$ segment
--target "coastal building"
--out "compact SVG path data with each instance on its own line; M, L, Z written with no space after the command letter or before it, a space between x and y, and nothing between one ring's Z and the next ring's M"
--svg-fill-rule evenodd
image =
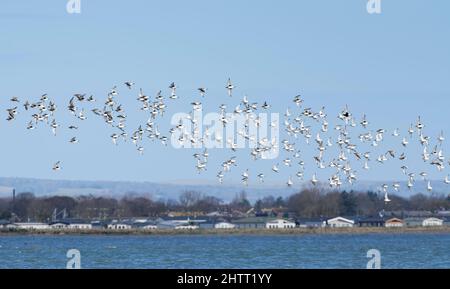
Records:
M91 224L87 222L72 222L74 223L70 223L68 227L69 229L82 230L88 230L92 229L92 224Z
M326 225L326 219L322 218L304 218L302 219L296 219L296 224L297 222L298 227L305 228L316 228L325 227Z
M377 217L367 217L369 218L365 218L358 220L358 226L361 227L384 227L385 225L385 221L383 218Z
M102 221L96 220L91 222L92 229L103 229L107 228L107 227L109 223L106 221Z
M443 226L444 220L433 217L429 217L431 218L427 218L422 221L422 226L426 227L435 226Z
M11 222L7 220L0 220L0 229L7 228L8 225L12 223Z
M424 218L411 217L409 218L405 218L404 221L407 227L421 227L423 223Z
M26 230L46 230L52 228L46 223L28 222L26 223L13 223L9 225L9 228L21 229Z
M49 224L50 228L55 229L63 229L82 230L87 230L92 229L92 224L89 222L83 220L73 219L67 219L63 220L55 221Z
M154 230L158 228L156 222L145 220L146 221L141 221L133 223L133 227L140 229L147 230Z
M271 229L282 229L295 228L296 226L295 222L290 221L283 219L276 219L274 220L268 221L266 224L266 228Z
M181 224L176 226L175 225L174 229L179 230L194 230L199 229L199 226L198 225L190 224Z
M50 223L49 225L51 229L56 229L54 230L63 229L67 229L69 225L67 222L57 221Z
M228 222L221 222L214 224L214 228L217 229L233 229L237 226L236 225Z
M404 227L404 221L398 218L392 218L385 221L385 227L389 228L393 228Z
M132 224L131 224L128 222L115 221L107 225L107 229L116 230L128 230L132 229Z
M4 223L3 228L13 230L19 229L18 228L17 224L13 223L7 223L9 224L5 224Z
M346 218L342 217L339 216L328 220L326 221L327 225L327 226L332 227L340 228L347 227L353 227L355 223L354 221Z
M146 223L150 221L146 218L133 218L131 221L136 224L142 223Z
M172 221L158 220L157 223L157 227L163 229L174 229L179 223L180 222Z
M167 217L163 219L159 218L156 222L158 228L165 229L198 229L200 224L209 223L207 219L203 219L180 216L176 216L178 217ZM212 224L209 226L212 227Z
M272 220L274 220L274 218L260 217L250 217L246 218L243 218L232 221L233 224L235 224L236 228L241 229L261 229L266 228L266 223Z

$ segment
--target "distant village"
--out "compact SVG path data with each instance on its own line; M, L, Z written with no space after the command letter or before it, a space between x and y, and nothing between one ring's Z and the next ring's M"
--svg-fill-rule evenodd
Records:
M251 217L235 219L227 221L218 215L206 215L208 216L188 217L174 217L170 216L162 218L153 219L137 218L120 220L100 221L91 221L72 219L66 219L56 220L49 223L39 222L16 222L0 221L0 226L1 230L14 231L19 231L24 230L28 231L49 230L72 230L76 231L97 229L98 230L145 230L168 229L182 230L213 229L221 230L228 229L283 229L306 228L324 228L328 227L335 228L370 227L402 228L405 227L427 227L450 226L450 217L410 217L402 219L394 217L392 218L364 218L352 219L339 216L329 219L291 219L272 217ZM450 211L445 213L450 216Z
M347 192L324 192L319 189L307 188L285 199L272 197L265 197L252 204L247 200L245 192L238 193L232 202L226 204L211 196L205 196L195 192L186 192L181 195L179 200L153 201L149 198L130 195L119 200L105 197L81 196L77 198L62 196L42 197L38 198L29 193L12 194L11 198L0 199L0 231L36 231L40 230L63 231L99 230L112 231L172 229L176 230L229 229L279 229L312 228L341 228L374 227L399 228L408 227L437 227L450 226L450 196L427 196L419 194L407 199L392 195L392 203L384 204L382 197L375 193Z

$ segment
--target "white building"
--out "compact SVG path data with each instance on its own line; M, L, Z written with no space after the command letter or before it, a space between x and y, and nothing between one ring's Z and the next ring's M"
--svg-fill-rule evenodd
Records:
M67 229L69 225L67 224L69 223L61 222L54 222L56 223L52 223L48 226L50 226L50 228L55 229Z
M387 219L385 223L385 227L390 228L395 228L404 227L404 221L400 219L396 218L392 218L388 220Z
M207 221L203 220L190 220L190 218L184 219L185 218L182 219L162 220L157 221L157 225L159 229L198 229L200 223L204 223Z
M147 224L141 227L141 228L145 230L152 230L157 229L157 225L151 224Z
M43 230L50 229L50 227L48 224L44 223L30 223L26 222L28 223L15 223L13 224L14 228L26 230Z
M346 227L353 227L354 225L354 221L341 217L338 217L334 218L327 220L327 225L330 227L335 227L339 228Z
M189 230L192 230L199 229L199 226L195 225L185 224L181 224L176 226L175 225L174 229Z
M87 230L92 229L92 224L82 221L57 221L49 224L50 228L54 229L63 230Z
M422 226L426 227L433 226L443 226L443 220L437 218L431 217L432 218L427 218L422 221Z
M295 228L296 226L296 224L294 222L282 219L275 219L277 220L268 221L266 224L266 228L269 229L282 229Z
M88 230L92 229L92 224L88 223L72 223L68 225L69 230L70 229L81 230Z
M214 228L217 229L234 229L236 226L234 224L226 222L221 222L214 224Z
M107 225L108 230L109 229L116 230L128 230L132 228L133 227L129 224L123 223L117 222L119 223L112 223Z

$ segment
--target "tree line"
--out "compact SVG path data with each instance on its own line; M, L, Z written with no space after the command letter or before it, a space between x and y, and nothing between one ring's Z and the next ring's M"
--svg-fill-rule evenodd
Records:
M408 198L392 195L390 203L385 203L381 194L372 192L338 191L331 191L318 187L308 187L286 198L267 196L258 200L252 204L248 199L245 192L238 192L231 202L226 202L216 197L207 195L194 191L187 191L181 194L178 200L154 200L150 197L130 194L119 199L110 197L92 196L93 195L76 197L62 196L36 197L33 193L26 192L18 194L15 199L9 198L0 198L0 219L22 221L51 221L55 212L65 212L64 217L86 219L103 219L137 217L145 217L154 218L166 215L171 212L189 215L198 215L219 212L232 216L241 216L247 213L253 213L261 215L268 212L281 213L307 218L342 216L376 216L382 211L429 211L450 210L450 196L417 194Z

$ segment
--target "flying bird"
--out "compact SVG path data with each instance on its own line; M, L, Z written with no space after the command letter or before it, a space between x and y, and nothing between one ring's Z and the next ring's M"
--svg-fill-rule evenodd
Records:
M227 83L226 88L228 92L228 94L231 98L232 95L232 92L235 87L232 83L230 78L229 77Z

